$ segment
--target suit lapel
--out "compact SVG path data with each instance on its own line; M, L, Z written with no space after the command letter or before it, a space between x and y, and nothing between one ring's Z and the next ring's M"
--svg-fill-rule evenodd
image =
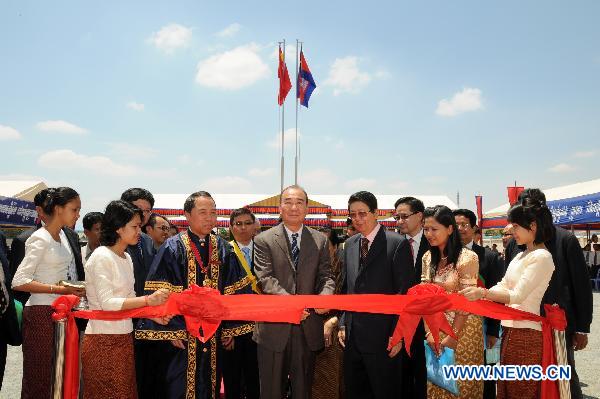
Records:
M379 230L374 239L369 250L364 264L359 268L358 272L357 279L365 273L365 271L373 261L382 251L386 249L386 243L384 227L380 226ZM359 244L358 247L360 247L360 240L358 240ZM359 265L360 263L360 254L359 256Z
M304 265L308 263L309 257L317 252L317 248L311 233L305 225L302 230L300 251L298 265L298 269L302 270Z
M295 268L291 258L291 254L286 231L282 222L280 226L275 232L275 241L279 246L287 258L290 266L293 271Z

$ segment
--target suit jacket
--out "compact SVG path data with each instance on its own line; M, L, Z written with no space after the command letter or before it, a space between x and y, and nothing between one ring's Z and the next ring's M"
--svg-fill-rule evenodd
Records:
M485 287L489 289L497 284L503 278L505 270L502 260L500 259L499 254L487 248L485 248L473 242L472 251L477 254L479 262L479 272L485 282ZM486 326L486 334L499 338L500 321L495 319L487 317L483 319Z
M329 295L334 293L335 283L332 276L328 244L326 236L315 230L304 226L301 235L299 260L297 270L292 262L290 244L283 223L258 235L254 240L255 268L258 286L263 294L278 295L312 294ZM285 323L256 323L253 339L259 344L263 345L272 351L280 352L284 350L291 332L291 324ZM323 318L312 311L301 324L308 348L312 351L318 351L324 347L323 324Z
M144 287L146 279L152 265L156 251L151 237L144 233L142 233L140 239L140 245L129 245L126 252L131 256L134 270L134 289L136 293L136 296L144 296Z
M567 319L567 333L577 332L589 333L593 313L592 292L589 280L589 274L582 249L576 237L570 231L555 226L553 237L545 243L553 258L555 269L542 302L541 314L544 314L543 304L549 304L558 303L564 309ZM506 266L521 250L513 238L507 246L505 258Z
M12 282L12 278L25 255L25 245L27 240L39 227L31 229L25 231L13 239L11 244L10 271L10 282ZM82 260L81 251L81 247L78 234L70 228L63 227L63 231L68 241L74 257L79 281L85 281L85 273ZM15 299L19 300L22 304L25 304L29 298L30 294L28 292L16 291L14 293Z
M342 292L346 294L405 294L410 287L415 283L416 277L408 241L403 236L393 232L389 232L382 226L376 235L372 243L363 266L360 265L360 240L363 234L356 234L346 241L344 253L344 262L346 270ZM351 336L359 351L365 353L379 353L386 350L389 338L392 334L396 324L397 316L354 312L345 312L342 322L346 329L346 339L349 340Z

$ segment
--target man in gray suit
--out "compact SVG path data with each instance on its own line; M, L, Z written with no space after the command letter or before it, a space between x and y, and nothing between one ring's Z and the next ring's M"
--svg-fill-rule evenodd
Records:
M258 235L254 240L255 260L255 271L261 293L269 295L297 295L315 294L326 295L334 293L335 283L332 277L327 239L323 234L303 225L308 209L308 199L305 189L295 185L283 190L280 197L280 212L282 223ZM326 313L326 309L305 309L300 326L284 323L257 323L253 338L259 344L257 349L261 395L261 399L281 399L287 386L287 379L290 378L293 399L310 398L314 369L315 353L324 347L323 318L319 315Z

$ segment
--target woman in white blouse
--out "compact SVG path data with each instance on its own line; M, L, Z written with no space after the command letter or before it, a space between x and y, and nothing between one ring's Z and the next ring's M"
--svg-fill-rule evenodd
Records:
M551 254L543 244L552 237L552 217L549 208L535 200L528 199L514 206L508 211L508 221L513 225L513 235L518 245L526 245L526 250L515 257L508 266L505 276L497 285L489 289L472 287L464 289L460 293L470 300L486 299L505 304L511 307L539 315L541 302L555 268ZM500 363L512 365L540 365L542 360L542 335L541 322L502 320L503 331ZM540 398L540 381L517 380L515 381L499 381L497 387L497 398Z
M66 294L85 295L85 290L56 285L62 280L69 280L74 268L73 257L66 237L61 229L65 226L73 226L79 217L81 202L77 192L67 186L54 189L50 188L41 210L47 218L48 223L33 233L26 242L25 255L14 276L12 286L14 290L30 292L31 296L24 306L23 315L23 363L22 398L51 398L51 382L54 330L51 304L60 295Z
M141 235L142 211L129 203L120 200L111 202L107 207L102 220L101 235L100 239L102 246L95 250L85 265L87 298L90 309L110 311L132 309L148 306L157 306L165 303L169 295L169 291L159 290L147 296L137 297L134 290L134 277L132 260L126 250L128 246L137 244ZM133 324L131 319L115 321L90 320L86 329L82 347L82 363L84 398L137 398L132 334ZM167 324L170 318L152 319L161 324Z

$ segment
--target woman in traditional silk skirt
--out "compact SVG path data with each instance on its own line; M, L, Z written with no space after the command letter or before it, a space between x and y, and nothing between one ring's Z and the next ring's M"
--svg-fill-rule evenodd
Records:
M58 285L59 280L76 280L77 273L68 240L62 228L66 226L73 226L79 217L81 202L77 191L67 187L45 189L37 195L36 202L43 205L37 208L40 217L46 224L34 232L26 242L25 255L14 276L11 287L15 290L32 293L24 307L22 332L23 336L23 363L22 398L43 399L51 397L52 384L54 327L51 304L59 295L70 294L81 296L85 294L85 290Z
M476 287L479 270L478 257L474 252L463 247L453 213L448 207L439 205L434 207L426 208L424 214L424 234L432 249L424 254L422 264L422 282L433 283L441 286L449 293L457 292L467 287ZM444 334L440 334L441 348L448 347L455 350L455 365L483 365L483 342L482 317L460 311L447 311L446 317L458 340ZM471 380L462 380L458 382L459 397L479 399L483 397L483 381ZM453 399L458 398L454 394L428 381L427 392L427 397L435 399L444 398ZM435 350L435 343L426 323L425 325L427 342Z
M132 309L148 306L157 306L165 303L169 295L167 291L159 290L147 296L136 297L134 289L134 277L132 260L126 250L128 246L137 244L141 235L142 210L124 201L113 201L107 207L102 220L100 241L102 246L95 250L85 265L87 298L91 310L100 310L111 311ZM124 398L137 398L136 380L133 347L133 326L131 318L117 321L108 321L90 320L86 329L82 347L83 393L85 399ZM162 324L168 323L169 317L152 319Z
M460 292L469 300L486 299L505 304L513 308L539 315L541 302L555 268L551 254L543 244L552 237L552 216L547 206L534 199L527 198L522 204L515 205L508 211L508 221L512 224L514 237L518 245L526 245L526 250L515 257L510 263L503 279L491 289L469 287ZM500 363L504 365L542 365L542 331L540 322L506 320L501 322L503 329ZM498 381L497 390L497 398L535 399L540 397L541 381L516 380L514 381Z

